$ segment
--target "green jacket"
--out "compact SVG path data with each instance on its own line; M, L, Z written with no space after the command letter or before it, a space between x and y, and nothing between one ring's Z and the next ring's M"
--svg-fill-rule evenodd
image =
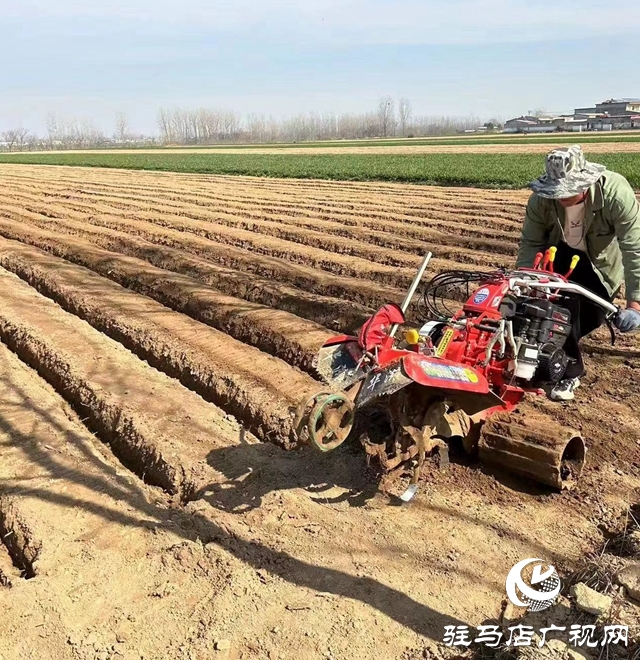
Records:
M640 301L640 206L632 188L624 177L616 173L606 170L598 181L591 186L586 202L585 239L588 255L597 273L610 294L615 295L624 280L627 301ZM558 245L564 238L565 210L556 201L538 196L534 193L529 199L520 241L516 267L531 267L538 252L543 252L549 247Z

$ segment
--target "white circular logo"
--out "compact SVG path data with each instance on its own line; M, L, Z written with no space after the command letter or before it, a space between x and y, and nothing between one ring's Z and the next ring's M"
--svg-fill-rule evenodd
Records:
M545 565L542 559L528 558L517 563L509 572L506 582L506 589L509 600L515 605L521 607L527 607L528 611L539 612L551 607L555 602L561 590L561 582L554 566L548 565L545 571L542 570ZM523 570L535 562L540 562L532 569L531 584L527 584L522 575Z
M480 304L484 302L488 298L490 294L490 290L487 288L482 288L476 292L473 300L473 304Z

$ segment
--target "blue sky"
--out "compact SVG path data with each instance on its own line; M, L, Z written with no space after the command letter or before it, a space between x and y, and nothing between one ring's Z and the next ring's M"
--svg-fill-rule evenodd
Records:
M133 129L153 133L158 107L211 107L284 116L303 111L365 111L374 108L380 95L411 98L415 114L496 116L507 118L535 108L563 111L615 96L640 96L640 68L637 56L637 36L640 31L640 3L612 0L606 3L584 0L487 0L478 3L465 0L278 0L219 2L212 0L100 0L0 0L0 57L0 130L21 125L43 132L45 116L50 110L73 117L90 117L107 132L113 131L115 113L124 110Z

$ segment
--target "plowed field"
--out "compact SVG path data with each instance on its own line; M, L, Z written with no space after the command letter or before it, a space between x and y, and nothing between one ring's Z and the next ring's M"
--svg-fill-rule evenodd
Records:
M525 557L542 557L568 575L640 499L639 355L636 339L625 336L612 348L604 331L586 341L589 372L572 406L531 401L542 413L582 430L589 445L588 465L576 491L556 495L460 461L440 470L429 465L418 498L409 506L394 506L403 483L389 483L385 492L355 443L324 456L296 446L293 415L300 402L321 387L312 365L313 355L331 333L354 330L377 305L401 300L426 249L433 250L432 272L455 267L483 269L512 264L527 193L367 183L259 179L39 166L1 165L0 180L0 659L298 659L438 658L445 625L477 625L500 614L508 569Z

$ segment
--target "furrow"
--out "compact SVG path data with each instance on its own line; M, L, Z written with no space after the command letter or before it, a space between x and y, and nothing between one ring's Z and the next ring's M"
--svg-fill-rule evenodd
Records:
M525 191L505 191L480 189L371 182L353 182L345 181L273 179L241 176L183 174L164 172L139 172L111 170L107 172L90 168L70 168L39 166L24 167L4 165L3 170L9 176L14 172L16 177L26 178L34 174L39 181L85 185L93 182L100 187L112 187L140 192L149 189L148 181L153 181L156 190L189 194L207 195L214 189L228 191L229 195L241 199L258 199L292 200L296 204L301 198L307 203L327 204L335 206L339 204L349 208L363 204L372 209L383 204L396 203L401 207L420 208L439 202L479 206L499 206L506 209L514 209L526 202L529 193Z
M415 274L415 268L378 265L362 258L336 255L329 251L317 248L297 245L291 242L257 236L251 232L220 227L195 229L191 223L171 221L166 223L157 218L150 222L117 218L112 216L94 216L84 220L90 224L126 232L153 242L179 248L218 263L236 268L247 267L260 275L272 276L276 269L283 274L283 280L304 288L317 287L323 280L337 283L356 279L370 282L373 287L408 288ZM458 264L450 260L434 259L433 266L438 270L456 268ZM320 291L325 295L339 296L345 293L337 288ZM407 257L405 261L420 264L420 257ZM296 279L291 281L291 271L287 262L295 269ZM304 279L298 277L308 273L313 275ZM318 292L318 288L310 288Z
M244 193L248 198L273 196L278 199L293 199L304 198L314 203L333 203L382 205L392 200L401 206L422 208L434 203L483 206L491 205L512 208L526 201L529 194L525 191L489 191L480 189L413 185L406 184L312 180L283 180L251 177L202 175L156 172L109 171L97 170L92 174L91 168L57 168L62 171L57 175L52 167L42 166L36 170L42 179L61 180L63 176L71 184L82 184L93 182L97 185L111 184L141 186L141 181L150 182L159 189L168 188L190 192L196 190L204 192L210 191L212 187L226 189L232 194ZM14 171L21 173L27 169L17 166Z
M376 220L369 217L335 216L319 218L306 214L301 218L301 208L289 215L285 213L268 213L263 209L251 207L239 209L225 204L225 212L218 210L212 211L192 205L176 204L172 209L179 215L240 228L300 243L314 239L310 229L323 233L315 235L316 247L322 247L327 241L327 233L349 239L336 245L336 249L343 253L350 253L367 258L373 258L380 263L397 263L399 258L388 250L423 254L425 244L439 247L438 256L472 263L483 258L476 252L514 254L517 238L518 226L509 231L486 228L487 219L466 219L462 215L456 223L435 217L430 220L417 222L414 217L387 215L384 220ZM137 209L137 214L129 217L138 218L150 214L149 204L134 200L123 206L105 195L100 196L109 203L103 208ZM91 202L85 203L82 194L72 195L83 203L74 202L72 208L93 211ZM385 249L373 253L361 244L373 244ZM156 205L151 211L166 213L166 207ZM59 202L72 196L59 194L54 197ZM453 250L445 245L463 249Z
M21 575L25 574L23 570L17 567L9 553L8 548L3 542L0 542L0 587L11 588L20 579ZM2 530L3 537L7 534L11 535L11 531Z
M430 245L438 258L453 260L463 263L491 265L494 261L493 253L513 255L515 251L515 238L508 234L505 242L485 239L461 225L456 225L461 231L472 235L468 237L440 231L440 223L434 220L432 228L426 226L413 232L417 238L404 237L412 230L401 223L389 221L384 231L377 230L381 223L373 221L367 222L365 226L346 225L330 220L300 220L296 218L273 216L274 220L263 220L263 212L241 211L241 215L219 211L212 212L196 211L183 207L174 208L180 217L166 215L166 209L149 210L142 204L133 212L128 212L113 202L98 204L76 202L72 204L63 203L63 207L80 212L100 212L136 220L145 220L167 226L173 226L223 242L233 242L233 234L229 237L228 232L211 230L212 226L220 225L317 248L337 254L354 256L388 266L403 266L412 262L412 257L417 255L416 264L424 253L426 244Z
M418 266L425 251L425 241L402 240L381 232L378 240L386 244L380 247L370 240L361 241L359 237L371 237L370 231L351 228L344 230L342 236L335 236L334 232L309 229L309 222L306 227L293 227L270 221L256 220L244 221L229 213L199 214L203 219L194 219L191 214L187 217L169 215L156 211L139 211L128 213L107 204L77 204L68 205L73 212L94 212L135 221L143 220L161 226L188 232L208 239L274 255L282 258L283 249L296 261L288 244L293 243L336 255L334 260L345 255L382 265L395 267ZM453 238L425 229L426 238L432 237L431 246L437 258L472 264L491 265L495 260L493 255L463 248L464 239L458 237L452 248ZM348 274L335 266L327 267L326 261L318 261L317 256L314 264L338 274ZM67 208L65 204L65 211L50 207L53 212L63 216ZM256 236L268 236L279 241L270 241ZM506 252L513 252L512 246L506 246ZM505 252L504 246L498 246L500 252Z
M36 573L35 565L40 555L42 547L42 541L36 537L25 519L20 513L13 497L0 492L0 532L3 546L7 549L11 565L3 558L0 564L0 585L5 586L12 586L12 578L15 574L13 568L18 568L20 576L29 579L35 577ZM9 424L1 424L0 429L0 435L7 432ZM3 397L2 401L6 403L7 399Z
M12 591L0 589L3 633L0 637L0 657L38 660L138 656L142 643L146 658L176 657L173 650L193 637L188 629L196 604L206 593L208 606L218 608L229 583L229 560L218 546L204 546L220 528L214 522L206 526L191 512L176 507L164 493L147 486L120 465L106 447L92 435L57 392L4 345L0 343L0 446L0 530L24 576L35 579L19 584L14 572ZM197 442L204 437L188 437L190 446L200 445L207 486L226 481L225 475L206 464L207 453L222 448ZM189 460L194 450L176 441L173 460ZM197 405L184 411L191 416L205 411ZM229 455L229 463L242 470L242 462ZM238 440L231 438L224 450L238 447ZM119 652L113 653L117 630L120 639ZM179 587L172 593L161 589L166 584ZM0 571L5 569L4 557L0 556ZM151 626L152 638L143 636Z
M217 195L176 195L175 191L167 195L142 193L131 196L122 194L119 188L106 195L103 188L95 190L83 186L76 190L62 188L51 196L61 201L85 202L91 207L99 202L121 210L152 211L160 213L170 212L195 218L207 218L222 208L230 212L234 212L244 217L249 216L265 219L279 220L283 216L308 221L334 221L348 225L372 222L384 227L387 222L414 223L427 227L456 220L453 224L459 227L474 227L479 233L490 223L496 230L517 232L525 207L518 207L514 213L505 214L496 209L475 204L446 211L446 205L409 208L405 205L391 206L383 204L378 208L368 208L364 201L357 205L351 204L344 209L328 202L319 206L311 206L302 198L285 205L279 202L269 202L258 199L236 200L233 196Z
M3 289L3 303L0 309L0 337L4 343L63 395L90 428L107 444L122 463L146 481L186 500L192 497L209 479L206 457L214 449L238 443L240 428L235 421L226 417L220 410L174 380L143 362L120 344L97 331L84 321L67 312L4 269L0 269L0 279ZM188 348L173 346L170 337L158 345L158 351L165 351L164 363L168 365L182 358L182 368L199 372L207 383L222 377L207 373L195 362L201 355L187 355ZM136 309L120 299L119 316L135 317ZM104 288L87 289L87 296L105 297ZM270 420L276 427L281 426L277 410L270 410ZM141 343L145 340L144 327L139 327L137 340ZM279 433L271 433L276 440Z
M130 233L136 232L145 238L156 228L158 235L169 235L166 229L178 235L191 235L203 239L202 246L207 246L207 241L222 246L230 246L280 260L304 265L342 277L363 277L390 286L405 286L411 281L413 270L397 264L393 266L377 264L367 259L336 253L331 245L326 249L299 244L266 236L258 236L253 232L201 221L152 213L138 213L129 217L115 215L103 205L95 205L95 215L87 216L86 221L96 225L118 230L126 229ZM51 217L65 218L69 210L48 205L46 212ZM405 256L405 261L420 263L420 257ZM40 206L37 211L43 212Z
M341 309L348 314L348 308L355 303L356 309L364 307L378 307L388 302L402 299L402 290L389 286L384 286L365 280L339 277L304 265L293 264L201 238L171 230L163 230L146 223L122 223L119 231L86 221L52 220L40 214L3 203L0 207L0 216L46 228L96 240L103 247L146 259L158 267L177 270L167 264L177 256L180 263L187 264L188 271L180 271L190 275L199 270L198 261L208 265L207 275L212 275L216 264L221 267L242 272L248 277L259 276L254 287L260 287L259 278L269 278L272 283L284 283L319 296L341 299L347 302L333 307L337 311ZM247 295L232 290L232 294L247 299ZM325 326L331 324L314 318ZM264 304L270 304L262 300L253 299ZM219 288L217 284L206 282Z
M126 289L84 268L32 248L3 239L2 244L2 261L24 279L68 310L124 345L153 366L172 376L237 418L257 437L290 447L296 444L293 416L300 402L318 391L320 383L279 360L181 314L170 310L156 302Z
M479 203L475 197L453 203L433 197L430 188L424 188L423 204L415 205L405 196L397 200L386 197L379 203L372 203L370 198L359 199L356 204L351 197L348 203L339 203L333 198L322 197L314 201L309 197L294 197L289 201L283 201L283 195L279 194L267 199L255 196L239 196L233 187L227 195L224 186L197 191L190 187L180 189L173 187L151 193L146 190L136 189L128 192L119 185L106 193L103 184L97 189L84 185L79 188L53 187L61 199L86 199L120 205L124 208L145 208L151 210L169 209L175 211L186 208L196 213L200 210L226 208L242 212L255 211L264 215L278 216L286 215L319 219L335 219L343 223L368 218L384 222L395 217L399 220L424 219L433 214L436 219L444 219L453 212L464 221L478 221L494 220L513 227L520 223L525 205L502 203L498 205Z
M359 224L367 220L383 224L392 221L429 224L451 221L452 216L458 220L458 226L476 226L480 232L489 222L498 229L517 231L524 212L524 204L513 205L513 211L504 212L498 208L481 204L474 198L459 206L442 205L433 195L432 188L424 189L425 203L421 206L411 206L405 195L397 204L391 203L387 196L382 204L372 205L367 197L344 205L337 205L334 201L324 197L318 204L312 205L307 197L294 198L289 202L283 202L281 193L272 200L248 196L238 197L235 187L230 187L232 194L226 195L224 186L216 186L214 195L207 189L196 191L193 186L182 190L172 187L163 192L156 187L152 193L136 188L129 195L118 183L110 186L101 181L100 187L94 189L87 185L68 187L57 183L47 185L47 195L62 200L87 200L93 204L97 200L125 209L155 210L161 212L170 210L182 215L186 209L194 218L210 209L217 210L221 208L244 215L257 213L262 218L277 219L283 216L329 221L337 221L343 224ZM25 193L23 180L17 179L15 189ZM43 184L36 180L35 185L39 187Z
M292 314L225 295L188 277L157 268L141 260L99 248L81 239L68 237L16 223L0 220L0 235L44 249L75 264L79 264L136 292L152 298L176 311L184 313L245 343L252 345L310 373L315 374L312 363L317 350L332 334L323 326L297 317ZM0 261L7 268L16 272L13 259L21 253L18 249L3 242L0 252ZM23 256L38 260L39 252L23 252Z

